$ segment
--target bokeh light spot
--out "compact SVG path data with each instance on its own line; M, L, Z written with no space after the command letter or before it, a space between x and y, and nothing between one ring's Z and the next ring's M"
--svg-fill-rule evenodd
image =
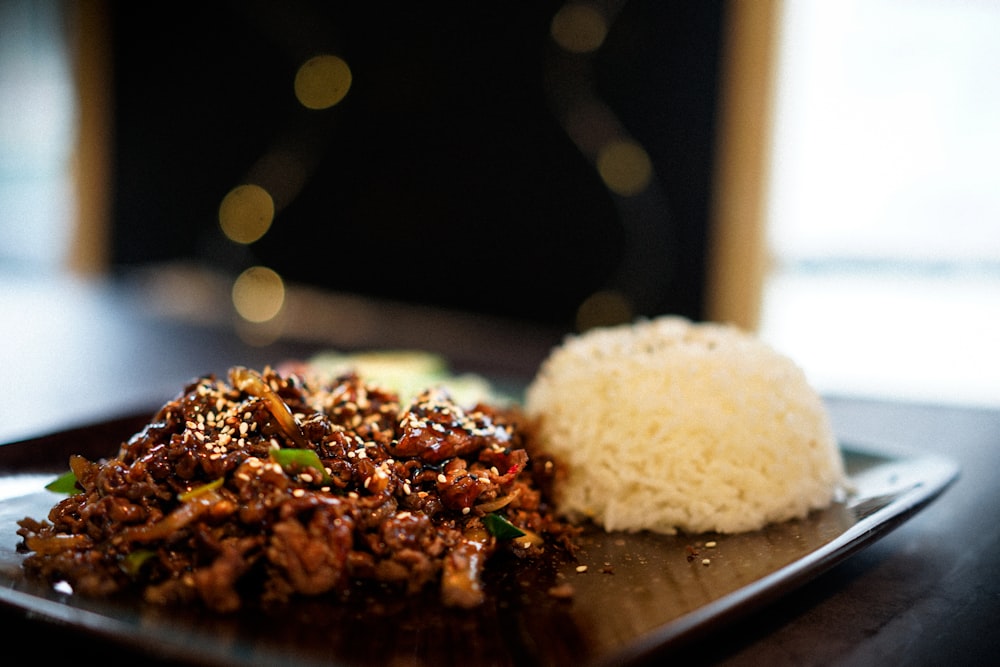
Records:
M580 3L569 3L560 9L553 18L550 26L550 30L553 40L565 50L574 53L586 53L595 51L602 45L607 33L607 23L605 18L596 8Z
M301 104L307 108L317 110L329 108L339 103L347 94L352 82L352 73L346 62L338 56L330 55L320 55L310 59L301 65L295 76L294 89L296 97Z
M219 209L219 222L223 232L229 239L237 243L250 244L261 238L268 230L273 221L275 210L273 199L267 191L256 185L249 184L237 186L224 197Z
M578 331L582 332L596 327L611 326L628 323L634 318L634 309L630 299L624 294L616 290L601 290L589 296L578 308L576 318L576 326Z
M644 191L650 184L652 177L652 163L646 151L636 143L629 141L613 141L604 146L599 152L596 161L598 173L609 189L622 196L634 196Z
M276 317L283 307L285 299L285 290L284 283L280 276L273 270L262 266L254 266L246 270L236 278L232 288L232 301L237 312L241 317L250 322L266 322Z

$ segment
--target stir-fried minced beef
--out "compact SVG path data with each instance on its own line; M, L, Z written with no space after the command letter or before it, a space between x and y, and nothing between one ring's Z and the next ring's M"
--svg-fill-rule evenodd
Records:
M209 375L196 381L160 409L148 425L121 446L115 457L96 463L75 455L70 462L80 491L55 505L44 522L27 517L19 523L27 573L52 583L66 581L80 594L100 596L138 589L148 601L165 604L198 602L220 612L234 611L249 602L282 602L298 595L314 596L344 590L351 582L372 581L411 594L437 584L444 604L471 608L484 600L480 577L485 563L500 548L522 556L536 556L542 548L569 548L574 529L554 519L548 504L548 489L556 470L553 462L531 448L531 434L517 409L480 404L465 410L441 390L427 390L408 405L401 405L397 395L350 374L328 381L234 367L226 381ZM513 537L489 529L497 520L514 527Z

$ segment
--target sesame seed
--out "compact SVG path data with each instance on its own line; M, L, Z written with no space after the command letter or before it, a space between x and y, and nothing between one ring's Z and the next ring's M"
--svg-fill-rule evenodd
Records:
M446 476L443 473L438 475L437 480L439 483L444 484L448 481Z
M710 564L711 560L709 558L705 558L700 562L703 563L701 564L706 566Z
M576 567L576 572L581 573L587 572L588 566L584 565L580 565Z
M716 541L709 541L705 543L705 547L708 548L714 548L718 545Z

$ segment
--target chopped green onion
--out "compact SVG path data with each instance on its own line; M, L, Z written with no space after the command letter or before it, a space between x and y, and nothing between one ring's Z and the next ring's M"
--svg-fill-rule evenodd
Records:
M221 487L224 481L224 478L219 478L217 479L205 484L191 489L178 495L178 499L183 502L185 502L205 493L215 490Z
M296 468L311 468L319 472L325 480L326 476L326 471L316 451L312 449L305 449L283 448L270 451L270 457L282 467L286 472L294 473Z
M44 488L55 493L74 494L80 491L77 485L77 478L73 471L67 471L46 485Z
M506 518L498 514L491 513L483 516L483 522L489 532L498 539L502 540L513 539L524 536L525 532L513 524Z

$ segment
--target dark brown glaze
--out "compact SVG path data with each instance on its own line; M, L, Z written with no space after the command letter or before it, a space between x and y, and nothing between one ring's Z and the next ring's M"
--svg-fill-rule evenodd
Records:
M236 367L225 380L208 375L190 384L108 459L94 462L76 455L69 460L80 491L55 504L44 521L27 517L19 523L26 572L49 582L66 581L80 594L102 596L138 589L147 601L163 604L199 602L217 612L232 612L251 602L280 603L297 596L319 596L363 581L410 594L437 585L445 605L471 608L483 602L481 575L498 549L528 558L547 549L569 549L574 529L554 519L547 491L556 469L551 459L532 457L531 432L518 410L481 404L465 410L441 390L429 390L404 407L395 393L368 385L353 373L325 382L266 369L262 374ZM497 537L483 518L499 514L524 535Z

